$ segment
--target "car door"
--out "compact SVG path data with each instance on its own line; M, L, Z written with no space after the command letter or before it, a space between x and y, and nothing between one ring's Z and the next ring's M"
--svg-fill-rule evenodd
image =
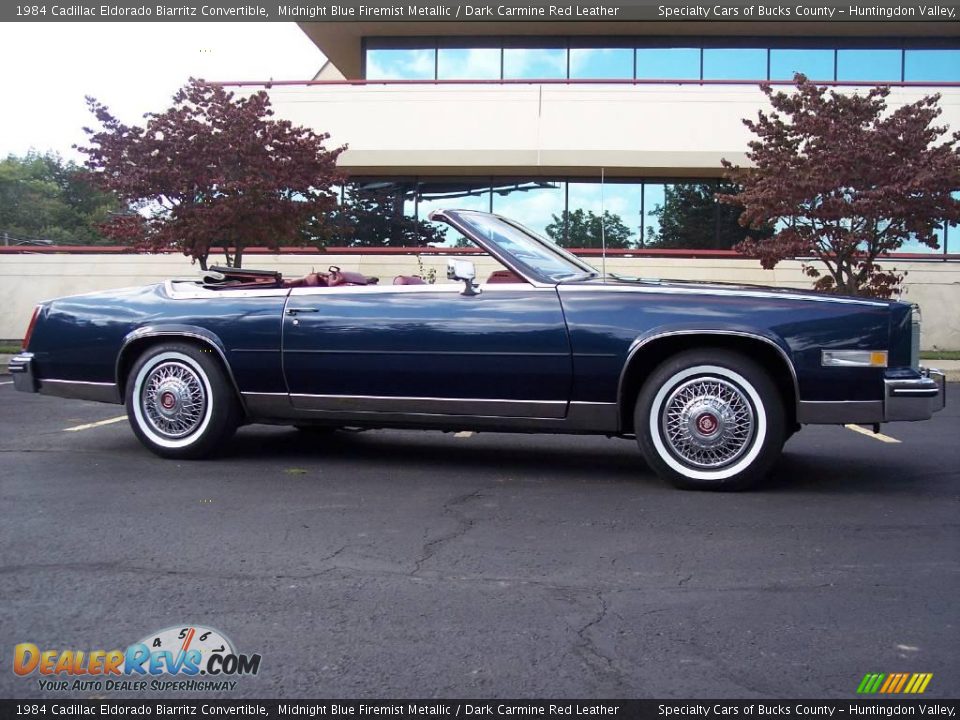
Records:
M565 418L572 379L570 344L556 288L517 284L488 284L479 294L465 295L461 284L445 283L432 285L346 286L327 288L295 288L288 297L283 320L283 367L293 407L307 411L392 413L471 416Z

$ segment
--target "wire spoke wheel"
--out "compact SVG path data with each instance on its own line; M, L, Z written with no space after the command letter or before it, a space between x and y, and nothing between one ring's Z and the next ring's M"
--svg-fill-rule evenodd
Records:
M722 467L737 460L750 445L755 429L754 411L746 394L729 380L718 377L699 377L684 382L671 393L663 405L661 413L661 428L663 436L673 454L684 463L697 468L709 469Z
M174 439L184 438L197 430L202 423L205 416L208 401L202 380L194 369L181 361L167 360L153 367L143 382L140 401L144 416L152 429L165 438Z

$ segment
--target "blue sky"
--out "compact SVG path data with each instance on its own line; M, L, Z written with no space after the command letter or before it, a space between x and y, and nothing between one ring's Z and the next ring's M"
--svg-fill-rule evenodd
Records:
M166 109L173 94L191 75L210 80L311 79L324 62L324 57L295 23L172 23L158 22L128 23L77 23L0 23L0 67L4 67L4 111L0 116L0 157L24 153L31 149L57 151L67 158L80 159L70 146L84 141L82 127L92 122L83 97L90 94L108 105L124 122L137 123L145 112Z

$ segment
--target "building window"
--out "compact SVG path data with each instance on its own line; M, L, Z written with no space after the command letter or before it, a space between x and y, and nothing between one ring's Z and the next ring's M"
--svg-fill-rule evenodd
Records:
M442 79L455 79L480 80L501 79L501 48L440 48L438 53L437 78Z
M960 81L960 50L956 49L934 50L913 50L909 49L905 51L904 66L904 81L953 82Z
M577 247L600 248L604 246L610 249L623 249L641 246L641 224L642 184L614 182L568 182L567 212L560 219L562 223L554 223L554 229L547 228L548 235L564 247Z
M840 49L837 53L837 81L890 82L900 81L902 73L902 50L890 49Z
M566 202L565 195L565 183L537 178L512 182L495 180L493 187L492 207L494 212L516 221L544 237L550 237L546 227L554 222L554 216L562 217Z
M701 50L697 48L637 48L636 53L636 77L640 79L657 79L700 80Z
M422 80L434 80L436 70L436 50L432 49L379 49L369 50L366 55L366 78L372 80L394 80L399 79Z
M795 73L802 73L809 79L815 81L833 81L835 72L834 61L835 52L831 49L787 49L775 48L770 50L770 80L792 80Z
M451 181L436 181L422 184L418 190L416 198L416 211L418 219L422 222L428 222L429 215L433 210L450 209L475 210L486 212L491 211L490 183L489 179L455 179ZM459 234L444 224L432 223L442 237L442 245L463 245L467 244Z
M503 53L503 78L508 79L564 79L567 75L567 50L560 48L504 48Z
M570 73L569 77L573 79L633 79L633 50L624 48L609 48L605 49L581 48L572 48L569 52Z
M761 80L767 78L767 50L758 48L703 48L703 80Z

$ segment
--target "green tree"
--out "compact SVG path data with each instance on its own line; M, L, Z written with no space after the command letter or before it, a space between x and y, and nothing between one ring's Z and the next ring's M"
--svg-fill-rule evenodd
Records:
M178 249L204 265L212 247L223 247L229 265L241 267L244 248L263 245L273 248L303 240L304 227L320 221L337 206L331 187L342 180L335 161L344 148L326 149L327 136L275 117L268 94L262 90L240 98L218 85L192 79L173 96L173 105L160 113L147 113L144 127L123 125L103 104L89 97L87 103L99 124L99 130L86 129L89 146L76 148L87 157L86 163L101 188L113 191L140 212L112 218L103 231L147 251L159 252Z
M11 155L0 162L0 234L5 232L14 238L27 238L51 240L59 244L110 244L97 227L122 208L120 201L111 193L101 191L94 186L85 170L53 153L30 152L22 157Z
M444 241L445 233L443 228L405 213L405 192L401 187L369 188L356 183L350 183L345 186L342 203L318 223L308 226L306 230L308 241L318 246L375 247L414 247Z
M716 199L716 194L736 192L737 188L733 183L700 182L677 183L664 186L664 203L655 205L647 214L658 221L659 231L652 225L646 226L646 246L669 249L730 249L747 238L748 233L738 222L743 208L721 203ZM750 235L757 237L769 237L770 231L765 228L749 231Z
M605 242L606 248L617 249L631 248L631 231L618 215L605 210L600 214L578 208L572 211L565 210L559 215L552 215L553 221L545 227L547 235L561 247L572 248L601 248Z
M743 122L755 137L748 144L749 168L723 161L729 177L740 185L739 193L719 196L719 200L743 208L740 221L744 227L777 226L777 232L764 241L746 240L738 248L759 258L764 268L773 268L780 260L795 257L815 257L821 264L804 267L818 290L890 298L898 289L904 275L877 262L912 239L933 248L938 247L936 231L944 223L960 220L960 203L951 193L960 186L960 134L936 124L940 116L939 95L926 96L892 110L888 108L889 87L880 86L861 93L844 93L816 84L797 73L794 92L775 92L769 84L759 86L773 108Z

